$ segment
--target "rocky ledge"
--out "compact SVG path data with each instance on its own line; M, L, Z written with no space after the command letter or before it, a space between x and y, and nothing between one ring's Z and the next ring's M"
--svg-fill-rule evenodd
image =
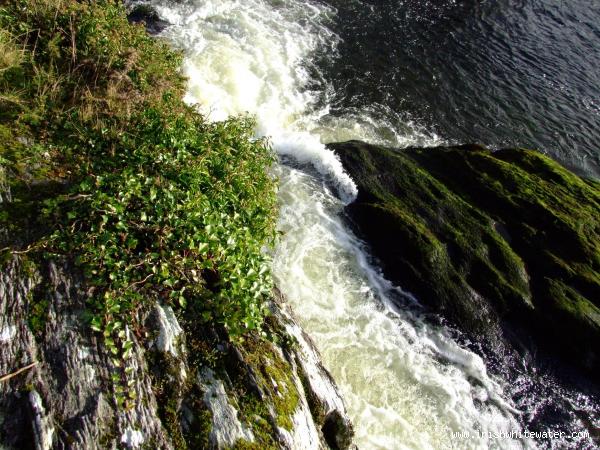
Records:
M328 448L345 449L351 446L352 428L339 393L310 339L300 328L286 309L279 294L275 293L264 331L266 335L250 334L233 343L222 328L200 324L199 319L180 313L178 317L169 306L156 303L153 308L138 312L141 329L124 329L134 343L128 369L135 372L126 394L134 400L131 407L120 407L115 400L120 388L120 360L111 353L100 336L90 329L86 314L86 302L91 297L81 274L66 261L49 261L37 266L23 256L16 255L4 263L0 278L0 375L0 447L7 449L117 448L310 449Z
M539 349L554 354L594 375L600 371L600 183L578 177L539 152L522 149L492 151L477 145L451 147L390 149L354 141L330 145L359 188L358 199L347 207L347 213L361 236L370 244L374 256L379 259L387 276L417 296L420 301L470 335L486 340L517 343L535 352Z

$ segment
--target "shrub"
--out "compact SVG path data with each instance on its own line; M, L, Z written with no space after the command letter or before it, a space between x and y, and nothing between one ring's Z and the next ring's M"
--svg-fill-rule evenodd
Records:
M186 84L180 73L181 56L162 42L148 37L142 26L128 24L123 7L112 2L79 2L72 0L10 0L0 8L0 103L0 166L15 197L10 214L1 216L7 229L17 213L43 217L46 235L21 244L45 257L67 256L81 266L94 293L89 307L91 328L103 334L117 366L131 354L130 328L135 327L135 312L158 300L193 309L205 320L222 323L233 336L260 327L265 310L264 304L272 289L269 261L263 250L274 243L276 210L275 183L267 172L275 159L267 141L253 139L253 120L243 117L211 124L181 100ZM41 195L31 195L37 188L51 184L58 187Z

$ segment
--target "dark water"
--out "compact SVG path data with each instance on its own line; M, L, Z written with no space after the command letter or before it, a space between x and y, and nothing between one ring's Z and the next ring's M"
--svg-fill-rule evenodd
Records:
M539 149L581 174L600 178L600 0L502 0L496 1L452 0L326 0L338 10L332 26L342 40L337 58L324 57L320 64L326 78L333 83L335 93L332 114L341 114L350 108L380 106L394 114L407 115L431 132L450 142L479 142L494 148L517 146Z
M350 110L376 111L391 123L412 122L449 143L481 143L492 148L519 146L538 149L582 175L600 178L600 0L502 0L498 1L354 0L326 0L336 10L331 27L341 38L335 57L325 53L318 62L320 73L332 85L331 115L344 116ZM513 402L524 412L523 423L530 431L588 431L595 439L538 440L541 448L596 448L600 441L597 380L581 382L574 376L557 375L560 370L543 362L532 363L531 355L526 359L508 364L500 358L486 358L491 370L511 382Z

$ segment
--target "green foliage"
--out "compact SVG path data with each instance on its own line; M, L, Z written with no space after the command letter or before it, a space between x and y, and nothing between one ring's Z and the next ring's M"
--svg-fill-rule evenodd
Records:
M181 56L162 43L147 36L142 26L128 24L123 6L109 1L79 2L72 0L9 0L0 6L0 104L0 166L15 199L11 206L3 206L0 228L8 229L20 213L24 229L35 221L40 231L22 245L45 250L45 257L64 256L72 258L83 270L94 294L89 303L90 326L102 336L120 372L114 374L116 398L121 405L136 399L127 387L133 382L126 362L133 350L132 334L138 326L135 313L158 300L183 308L193 306L203 320L222 323L233 337L260 327L272 286L269 261L262 249L273 244L276 213L275 182L267 173L275 158L266 141L253 139L253 120L237 117L220 123L209 123L181 99L186 85L180 73ZM38 187L51 185L57 189L44 189L44 195L31 195Z

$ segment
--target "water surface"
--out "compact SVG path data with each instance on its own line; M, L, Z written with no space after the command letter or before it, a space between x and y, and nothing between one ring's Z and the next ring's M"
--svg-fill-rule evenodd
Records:
M324 57L318 62L334 93L332 116L344 116L349 108L377 110L387 121L412 121L446 141L461 143L477 142L496 148L518 146L539 149L586 176L600 177L600 1L590 0L327 0L326 3L336 8L336 15L331 27L341 38L338 58Z
M459 69L466 59L488 55L472 42L460 44L473 49L464 53L441 38L458 41L459 25L477 31L476 22L490 16L487 3L358 1L253 0L152 0L161 15L173 24L163 35L185 51L185 74L189 77L188 98L213 121L248 112L257 118L257 134L269 137L281 161L273 170L280 179L280 230L283 234L274 255L274 274L278 284L322 354L324 363L342 390L355 427L357 445L362 449L515 448L564 447L586 439L541 441L524 438L507 439L498 436L533 429L582 430L582 425L571 410L594 411L595 403L586 396L562 390L526 366L490 371L482 357L467 348L459 333L429 319L411 296L384 279L361 242L345 226L341 210L356 194L356 187L324 143L348 139L358 139L400 147L472 140L502 146L513 125L501 125L484 132L483 125L502 113L484 113L476 106L492 93L478 91L477 81L487 76L473 74L473 81L464 80ZM564 154L582 170L590 169L584 159ZM510 10L514 6L505 2L493 2ZM567 408L568 415L547 414ZM562 155L560 146L547 150ZM511 83L518 85L522 80L517 76Z

